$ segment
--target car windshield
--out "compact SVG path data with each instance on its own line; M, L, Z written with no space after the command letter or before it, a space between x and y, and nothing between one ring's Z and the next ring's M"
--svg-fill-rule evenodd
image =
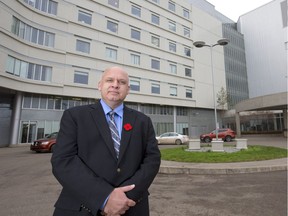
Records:
M46 137L45 135L45 138L57 138L57 134L59 133L55 132L50 134L49 133Z

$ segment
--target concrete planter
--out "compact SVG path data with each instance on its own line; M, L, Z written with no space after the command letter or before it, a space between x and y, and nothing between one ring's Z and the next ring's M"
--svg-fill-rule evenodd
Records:
M200 148L200 139L190 139L189 142L189 150L200 150L201 146Z
M236 143L236 149L247 149L247 139L235 139Z
M211 144L212 142L212 151L215 152L224 152L223 141L224 140L212 140Z

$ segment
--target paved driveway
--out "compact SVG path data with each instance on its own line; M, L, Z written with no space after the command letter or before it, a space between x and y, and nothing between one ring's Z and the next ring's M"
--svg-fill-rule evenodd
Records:
M226 175L176 175L158 174L150 189L151 194L150 198L151 216L287 216L287 171L278 171L276 172L246 174ZM60 191L60 186L51 173L50 157L50 153L39 154L30 152L29 147L18 147L14 148L0 148L0 216L51 216L53 211L53 205Z

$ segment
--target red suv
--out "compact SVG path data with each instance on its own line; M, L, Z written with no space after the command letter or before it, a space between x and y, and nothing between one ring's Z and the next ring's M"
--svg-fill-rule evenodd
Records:
M34 141L30 146L30 150L32 151L41 152L53 152L53 149L56 143L56 139L58 134L58 132L55 132L48 135L44 138L39 139Z
M228 128L220 128L222 129L218 129L218 138L223 140L224 141L229 142L236 137L236 133L232 130ZM214 130L208 134L201 134L200 137L201 142L205 142L206 143L211 142L213 138L216 138L216 130Z

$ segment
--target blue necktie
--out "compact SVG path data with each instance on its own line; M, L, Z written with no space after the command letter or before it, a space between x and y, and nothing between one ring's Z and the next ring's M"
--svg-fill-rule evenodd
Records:
M111 132L112 140L113 138L114 148L118 159L119 154L120 144L120 139L119 132L116 125L114 117L115 113L112 111L110 111L109 114L110 119L109 122L109 127Z

